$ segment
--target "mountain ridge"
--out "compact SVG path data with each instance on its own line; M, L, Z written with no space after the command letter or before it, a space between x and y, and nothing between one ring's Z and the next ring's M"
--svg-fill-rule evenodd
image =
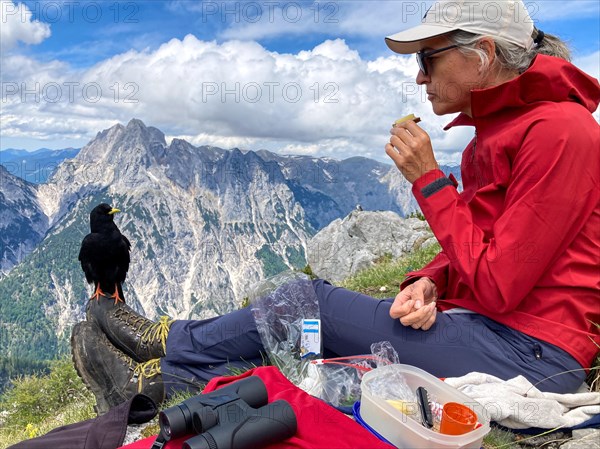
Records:
M36 207L42 220L37 244L31 246L29 254L6 269L0 283L0 344L7 347L11 356L48 357L65 350L70 326L82 317L87 299L91 294L77 261L79 245L88 228L88 213L98 202L108 202L124 211L115 218L121 230L132 242L132 262L125 286L125 294L132 307L152 318L165 314L175 318L204 318L234 310L253 284L265 277L287 269L305 266L307 241L320 229L335 219L346 215L359 204L366 210L391 210L403 216L416 209L409 185L393 166L358 157L340 161L330 158L281 155L264 150L256 151L228 150L207 146L194 146L182 139L173 139L169 144L160 130L133 118L126 126L119 124L100 132L71 159L64 159L47 182L39 185L19 184L9 172L2 175L17 187L12 196L24 195ZM26 322L33 316L44 333L34 340L43 347L36 348L15 325ZM3 195L0 208L14 200ZM36 328L20 326L35 334ZM56 329L54 341L49 329ZM22 235L12 238L13 245ZM13 329L12 334L1 329Z
M29 182L36 184L44 183L62 161L74 157L80 150L75 148L70 148L54 150L45 148L41 148L34 151L30 151L19 149L10 149L0 150L0 163L8 172Z

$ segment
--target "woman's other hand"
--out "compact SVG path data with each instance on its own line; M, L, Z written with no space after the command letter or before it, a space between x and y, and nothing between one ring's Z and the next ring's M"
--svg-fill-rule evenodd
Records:
M420 278L400 292L396 297L390 309L390 317L397 319L405 326L410 326L416 329L428 330L435 322L437 310L436 308L437 290L432 280L428 278Z

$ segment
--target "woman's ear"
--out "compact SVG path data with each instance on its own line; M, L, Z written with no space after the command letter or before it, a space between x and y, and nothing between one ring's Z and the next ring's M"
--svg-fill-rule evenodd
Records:
M495 43L493 39L489 37L483 37L478 43L478 48L486 53L490 68L492 66L495 60L496 56L495 51L496 51L496 47Z

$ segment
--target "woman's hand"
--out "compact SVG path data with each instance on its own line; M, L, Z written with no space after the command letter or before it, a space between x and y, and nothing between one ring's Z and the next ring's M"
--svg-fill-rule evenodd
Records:
M433 151L429 135L413 121L409 120L401 123L392 128L390 132L392 136L389 143L384 147L387 154L393 161L402 174L411 184L423 175L429 171L438 168Z
M399 319L404 326L410 326L416 329L428 330L435 322L437 310L436 308L437 290L432 280L428 278L420 278L400 292L396 297L390 309L390 316L395 319Z

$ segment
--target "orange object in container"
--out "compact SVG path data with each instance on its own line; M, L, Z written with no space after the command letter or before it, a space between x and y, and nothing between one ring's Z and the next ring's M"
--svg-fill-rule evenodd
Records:
M448 435L461 435L474 430L478 422L477 415L472 409L463 404L453 402L449 402L443 405L441 424L440 425L440 433Z

